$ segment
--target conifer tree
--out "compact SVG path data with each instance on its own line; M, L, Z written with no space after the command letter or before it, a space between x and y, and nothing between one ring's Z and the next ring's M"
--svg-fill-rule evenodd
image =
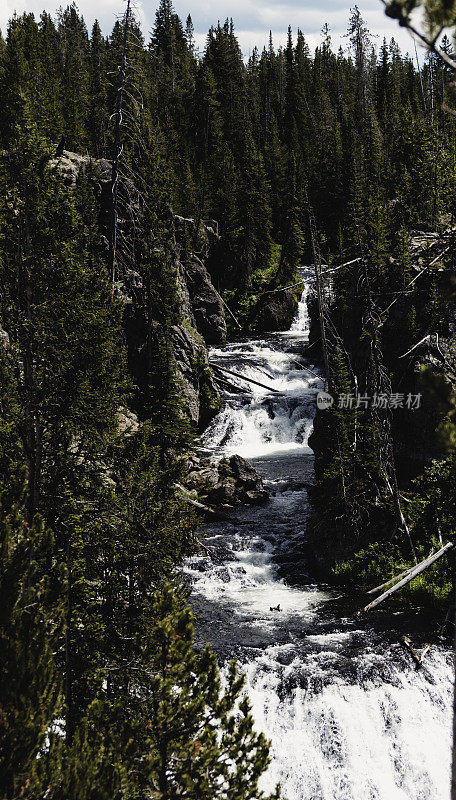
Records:
M258 790L258 781L269 761L268 744L263 735L255 733L248 700L240 697L244 681L233 662L228 669L226 686L222 688L215 657L208 648L196 655L193 644L193 623L190 609L183 609L170 587L166 586L155 598L152 610L153 626L147 630L142 642L143 662L146 666L141 676L147 692L137 712L147 721L144 729L148 732L145 743L149 750L150 787L162 800L171 800L183 794L195 800L266 800L264 793ZM278 789L269 799L280 797Z
M55 655L62 627L62 607L53 598L53 584L58 576L59 566L53 554L53 536L39 517L30 525L26 522L24 492L19 489L14 502L10 490L18 480L2 459L4 468L1 479L0 526L0 636L1 661L0 682L0 794L7 800L23 795L38 800L53 781L60 759L60 746L55 726L63 707L63 686ZM8 451L7 437L12 432L3 416L0 426L0 441ZM3 379L10 368L8 354L0 352L0 368Z
M107 71L108 66L106 42L102 34L97 19L93 25L90 42L90 73L88 126L89 130L91 152L97 157L104 157L108 156L107 147L109 120L108 91Z
M89 97L90 51L88 33L84 20L79 15L76 5L73 3L59 13L58 30L59 35L62 78L62 104L64 129L63 133L68 149L72 150L85 149L87 142L86 126L88 117Z

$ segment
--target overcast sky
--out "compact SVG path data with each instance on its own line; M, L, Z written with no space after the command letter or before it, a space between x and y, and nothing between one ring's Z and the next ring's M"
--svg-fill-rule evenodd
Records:
M175 0L176 11L185 22L188 12L192 15L198 47L203 48L208 28L219 20L223 22L226 17L232 17L243 53L247 56L255 45L261 49L267 42L271 28L276 46L285 42L287 28L290 23L295 32L300 27L312 49L319 41L322 25L327 21L331 29L335 45L347 45L343 36L346 31L350 8L354 4L343 0L286 0L282 2L275 0ZM411 52L412 44L408 34L385 16L380 0L359 0L358 5L372 33L377 34L376 42L380 45L384 35L389 39L394 36L403 50ZM122 10L124 0L79 0L78 6L90 28L95 18L99 20L105 33L109 33L118 13ZM0 0L0 28L5 35L7 21L13 12L33 11L37 17L44 8L52 13L59 4L59 0ZM146 38L153 24L157 3L152 0L136 0L136 7ZM62 5L68 4L62 0Z

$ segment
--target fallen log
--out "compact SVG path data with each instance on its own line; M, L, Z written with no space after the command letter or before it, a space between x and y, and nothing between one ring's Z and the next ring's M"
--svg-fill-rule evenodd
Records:
M304 369L311 374L316 378L325 383L325 379L320 375L319 375L310 369L309 367L305 366Z
M258 297L264 296L264 295L272 293L275 293L288 290L296 287L305 283L305 280L301 279L300 280L293 284L287 286L265 291L259 294Z
M290 362L294 364L302 370L304 370L308 372L321 381L325 383L324 378L316 373L306 365L302 364L297 361L293 359L290 359Z
M427 558L415 567L410 570L403 579L382 594L359 612L357 613L367 612L378 605L398 590L404 586L420 574L442 556L451 548L453 547L453 542L449 542L438 551Z
M420 656L420 665L422 665L424 657L426 654L430 649L432 645L432 643L428 643L424 648Z
M376 593L389 586L404 577L410 573L413 568L414 570L416 565L408 568L399 574L391 578L382 584L367 591L367 594L371 595Z
M411 655L418 670L422 665L422 661L412 646L410 638L406 636L402 636L402 642Z
M194 499L190 494L187 489L178 483L174 483L175 487L180 490L183 494L183 499L191 505L199 510L216 517L220 519L228 521L229 517L216 509L210 507Z
M333 268L329 268L323 271L322 270L322 275L324 275L332 273L341 269L345 267L350 266L363 260L359 257L344 263L338 266Z
M263 374L272 380L274 380L274 376L270 374L267 370L258 366L258 364L255 364L255 369ZM251 365L252 363L251 359L247 356L243 356L243 359L246 364Z
M239 329L242 330L242 326L238 321L233 313L230 309L227 304L222 297L219 298L221 299L223 305L226 309L232 318Z
M262 383L238 373L220 366L209 361L210 366L215 369L233 376L238 378L244 381L257 385L271 392L276 393L281 393L279 391Z
M320 342L320 338L322 337L318 337L315 341L307 345L306 344L305 352L306 352Z
M416 349L421 344L428 340L430 340L430 334L428 334L425 336L420 340L401 356L398 356L398 358L404 358Z
M230 381L217 374L214 379L218 386L223 387L234 393L240 394L244 394L250 390L242 388Z

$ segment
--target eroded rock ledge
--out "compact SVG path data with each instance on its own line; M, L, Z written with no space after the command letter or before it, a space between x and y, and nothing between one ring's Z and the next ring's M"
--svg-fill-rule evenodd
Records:
M217 462L192 455L188 462L188 471L184 483L186 489L193 494L194 498L208 506L218 508L222 507L229 508L240 504L253 505L259 505L265 503L270 496L264 486L262 478L250 464L239 455L224 458Z

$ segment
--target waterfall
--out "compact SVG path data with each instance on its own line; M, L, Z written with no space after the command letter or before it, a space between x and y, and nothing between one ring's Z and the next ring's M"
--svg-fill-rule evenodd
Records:
M237 453L249 459L262 475L271 495L266 507L234 509L228 522L214 522L207 526L207 542L219 556L213 560L206 554L189 559L184 569L193 585L193 599L199 643L210 642L222 662L236 656L246 675L246 686L257 725L271 741L272 764L262 779L264 789L271 789L280 780L286 800L445 800L449 799L452 701L452 653L434 645L426 656L424 669L417 671L400 644L400 633L379 631L354 617L355 605L342 616L332 615L337 593L314 582L303 556L308 508L307 487L313 478L313 456L308 444L315 408L315 396L322 384L316 367L301 357L309 331L306 283L294 322L287 333L230 345L213 351L214 361L276 389L279 394L254 386L244 395L227 395L225 406L205 433L204 446L215 456Z

